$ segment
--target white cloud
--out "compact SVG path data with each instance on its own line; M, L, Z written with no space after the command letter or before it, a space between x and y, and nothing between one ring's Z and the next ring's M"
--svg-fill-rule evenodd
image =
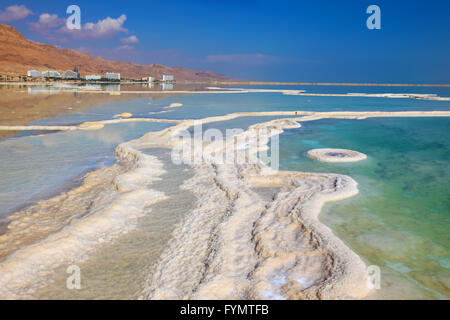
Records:
M10 22L23 19L27 17L28 15L32 14L32 11L27 8L26 6L22 5L14 5L8 7L4 10L0 12L0 22Z
M66 19L60 18L59 18L57 14L54 14L44 13L39 16L39 18L38 22L32 23L30 24L33 30L41 32L46 32L50 29L56 28L64 24L65 20Z
M125 32L129 31L125 28L123 28L123 24L126 19L126 15L122 14L119 18L115 19L108 17L106 19L100 20L96 23L86 23L83 27L86 33L91 33L90 37L96 38L100 38L114 34L118 32Z
M129 44L138 43L139 41L139 39L134 35L132 35L132 36L120 39L120 43L121 42L125 44Z
M105 39L113 37L116 33L123 32L129 32L123 25L127 18L125 14L123 14L116 19L108 17L95 23L89 22L82 26L81 30L70 30L65 26L59 30L60 32L66 34L71 35L76 38L85 39Z
M115 50L133 50L134 48L133 46L127 45L124 45L120 46L114 49Z

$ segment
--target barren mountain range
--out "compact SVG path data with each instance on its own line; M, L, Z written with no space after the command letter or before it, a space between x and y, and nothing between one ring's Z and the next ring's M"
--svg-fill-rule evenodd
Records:
M100 57L93 57L89 54L69 49L60 49L52 45L37 43L24 38L22 34L14 27L0 23L0 74L7 75L26 75L27 70L33 69L40 70L54 70L62 72L73 69L77 65L82 76L88 74L97 74L101 75L107 72L120 72L122 77L129 78L138 78L150 76L160 78L162 74L170 74L174 75L176 80L203 81L227 80L227 77L210 71L199 71L191 70L180 67L169 67L159 64L142 65L126 62L107 60Z

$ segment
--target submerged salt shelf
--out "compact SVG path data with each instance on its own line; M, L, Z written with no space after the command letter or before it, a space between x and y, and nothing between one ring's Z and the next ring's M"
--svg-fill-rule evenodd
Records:
M315 160L326 162L355 162L364 160L368 157L364 154L353 150L344 149L326 148L322 148L320 149L313 149L308 151L307 154L310 158L317 159Z
M82 290L67 290L65 286L67 275L66 268L55 269L55 280L36 292L33 296L39 299L137 299L141 293L148 275L152 270L166 246L177 223L181 221L184 215L195 207L196 200L193 194L180 188L183 182L193 175L184 165L178 166L171 163L170 158L170 151L166 149L151 149L143 151L147 154L157 157L164 165L165 173L161 176L162 180L154 182L152 187L164 193L168 198L147 208L144 215L140 219L135 230L123 236L115 242L107 243L102 247L87 261L78 265L83 273Z
M2 178L0 186L0 217L4 217L9 213L32 204L38 200L47 198L80 183L81 178L88 172L103 167L112 165L115 160L113 151L116 146L122 142L141 136L146 132L153 130L159 130L169 125L162 123L128 123L111 125L99 131L55 132L57 133L22 136L0 140L0 152L1 156L0 169Z
M218 166L215 173L206 168L175 167L169 162L169 149L151 149L143 152L156 156L154 164L160 163L162 170L145 188L161 199L155 202L148 202L127 228L127 233L104 240L89 249L81 259L66 260L80 265L86 277L82 291L72 292L65 288L66 264L54 265L52 280L41 285L33 280L33 272L23 279L24 289L35 286L33 290L17 291L15 294L38 298L142 298L180 297L315 298L322 280L327 278L318 266L323 262L306 260L298 256L304 269L290 270L285 261L266 261L253 271L253 279L229 280L233 273L237 278L246 273L242 265L231 263L233 259L225 254L228 251L215 245L209 246L207 240L196 242L192 236L199 230L190 228L188 223L193 216L211 224L211 229L204 228L204 240L211 236L224 240L229 246L238 246L244 250L246 229L240 235L243 236L239 245L227 230L253 224L242 223L239 212L254 212L246 217L250 219L254 213L256 225L265 230L264 220L258 220L258 210L272 202L273 208L264 213L268 216L275 214L277 207L295 199L305 190L299 188L303 183L305 188L321 185L334 186L339 175L307 175L290 174L276 178L281 182L299 180L284 191L276 184L261 186L262 180L252 178L244 183L251 183L248 190L238 176L235 177L232 168ZM96 107L82 113L36 121L39 125L76 124L84 121L99 121L112 118L116 114L127 112L133 117L155 117L160 119L200 119L208 116L224 115L234 111L277 111L266 115L216 118L218 122L204 123L204 130L217 127L223 133L226 129L239 128L246 130L248 126L289 116L290 118L299 118L302 128L289 129L281 135L281 169L323 173L324 171L349 175L341 181L351 182L353 177L360 184L360 196L326 206L322 220L357 253L361 255L366 265L374 263L382 267L383 288L368 297L385 298L419 297L448 297L448 273L445 272L448 238L443 233L433 233L436 228L448 228L441 216L432 214L433 219L418 222L422 233L416 234L409 229L414 223L404 225L403 234L389 231L389 219L397 219L394 225L403 226L404 221L396 215L397 207L369 206L370 210L376 210L367 216L381 215L386 220L373 230L374 222L360 214L361 221L356 223L349 212L359 212L355 208L365 208L364 202L361 206L358 199L383 193L376 203L396 203L389 200L402 186L395 183L383 184L383 178L376 180L361 173L360 169L375 163L390 163L389 157L383 157L385 153L367 149L364 144L352 143L353 140L333 132L327 145L321 145L310 138L311 130L317 124L327 123L320 128L325 133L343 121L356 122L360 128L357 130L352 127L336 129L338 133L365 130L367 122L377 124L379 130L385 130L390 121L396 124L391 128L399 138L409 139L412 130L396 131L398 125L415 126L429 135L429 141L434 141L439 150L447 150L447 142L434 138L436 127L423 125L426 122L448 126L448 118L418 119L413 118L389 120L391 118L365 119L365 120L316 120L326 115L307 115L304 120L290 111L304 109L298 106L306 102L312 104L305 108L316 111L342 111L342 107L313 105L320 101L324 102L329 99L318 98L311 102L300 96L282 96L280 93L254 92L237 96L216 94L214 96L196 95L164 99L157 102L147 99L123 102ZM45 138L58 144L48 144L48 149L39 151L47 157L48 168L40 173L39 167L30 167L23 173L24 178L34 173L69 181L76 175L60 177L60 172L51 169L53 155L64 153L68 160L78 157L90 135L98 138L92 139L92 155L110 152L116 144L141 136L148 131L159 131L167 126L177 126L177 123L132 123L108 124L98 131L69 131L69 132L50 133L42 136L22 135L2 141L21 149L22 155L32 155L33 149L22 148L28 140ZM372 155L367 161L349 164L333 164L330 166L307 160L304 153L310 149L339 145ZM179 249L191 245L197 250L203 246L215 249L223 260L231 262L222 267L204 271L205 278L199 280L191 269L195 264L191 258L179 254ZM366 250L360 243L369 244L389 242L402 243L402 237L406 237L410 243L424 243L429 248L431 240L435 246L423 260L422 250L419 244L409 248L408 254L414 253L420 263L412 263L396 248L392 256L380 253L385 245L377 249ZM255 252L246 256L247 262L258 261L258 257L272 250L286 250L279 246L293 231L288 228L284 232L274 232L283 226L270 226L275 238L268 237L267 233L256 230L259 247L254 257ZM411 110L449 110L444 102L424 101L426 108L420 108L414 100L403 100L396 106L398 100L393 101L389 111ZM225 213L224 220L233 219L224 224L219 223L222 214L211 206L210 197L221 197L220 187L217 191L207 182L213 177L229 194L214 203L229 203L233 213L229 218ZM126 165L120 179L113 179L113 185L119 185L111 195L136 188L136 178L148 170L137 168L140 174L129 174ZM322 287L320 297L343 297L343 293L355 298L365 297L365 289L338 285L331 290ZM152 133L119 149L120 159L133 162L134 152L129 153L127 147L152 147ZM433 204L439 203L437 211L448 212L444 194L440 194L446 187L439 183L428 193L434 199ZM89 162L89 152L83 153L78 162L85 164L78 176L83 175L83 170L95 170L96 166L108 166L114 162L112 157L105 163ZM429 165L417 167L427 174L448 168L448 162L436 162L436 159L431 156ZM365 108L344 98L334 98L334 105L348 105L350 111L360 110ZM271 122L271 126L295 128L294 121ZM124 128L120 139L115 140L110 128ZM423 162L414 154L407 159L411 165ZM38 194L32 200L52 197L52 192ZM288 159L296 166L295 169L286 165L285 154L295 154ZM412 185L421 175L405 175ZM296 245L308 246L306 242L289 244L289 250L294 250ZM109 279L113 277L123 285L118 289ZM352 230L341 230L352 218ZM247 143L239 152L249 151L253 144ZM380 100L380 110L386 111L388 104ZM371 148L380 148L385 145L378 140ZM65 184L49 182L56 190ZM284 143L286 137L296 137L286 146ZM246 207L245 197L253 204L253 208ZM361 113L349 117L364 118L368 116ZM16 176L14 167L8 167L12 177ZM238 169L241 175L250 168L243 167ZM9 164L18 154L10 153ZM110 140L100 149L103 142L98 137ZM377 105L373 105L365 111L377 110ZM67 168L74 168L73 162L67 161ZM232 192L238 184L236 200ZM188 280L182 270L190 270ZM242 256L251 251L237 250ZM30 190L41 189L30 183ZM61 227L72 219L61 220ZM62 142L73 139L61 149ZM77 216L75 222L89 217ZM19 248L10 247L15 243L6 244L13 251ZM14 286L4 286L14 293ZM177 103L177 107L167 109L166 107ZM22 164L26 164L28 157L24 156ZM348 209L347 204L359 203ZM409 206L415 217L414 205ZM422 261L430 265L425 270ZM208 258L211 264L215 263L213 257ZM13 179L8 187L17 184ZM221 232L215 224L218 219ZM245 289L249 283L253 290ZM172 235L168 230L178 230ZM105 167L102 172L111 172ZM435 268L437 262L442 268ZM32 219L26 224L33 225ZM0 203L8 203L0 198ZM17 223L10 226L21 227ZM98 270L106 270L99 275ZM167 269L175 272L168 274ZM171 111L158 114L159 111Z

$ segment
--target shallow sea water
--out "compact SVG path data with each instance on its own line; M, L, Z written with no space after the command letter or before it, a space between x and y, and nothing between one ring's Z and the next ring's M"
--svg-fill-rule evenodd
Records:
M369 264L381 266L381 288L373 297L392 298L450 298L450 292L450 190L450 118L381 118L362 120L322 120L303 123L301 128L286 131L280 138L280 169L313 172L331 172L349 175L359 183L360 194L353 198L326 205L320 219L328 226ZM357 163L324 163L308 158L305 153L312 148L345 148L367 153L368 159Z
M36 292L35 298L40 299L137 299L141 295L145 282L155 263L164 249L176 224L180 222L184 215L195 207L196 199L190 192L180 188L181 183L192 176L186 165L174 165L170 160L170 150L162 149L151 149L144 152L156 156L164 163L164 169L168 172L161 176L162 180L152 183L149 188L164 192L169 198L153 205L145 210L145 215L139 219L137 228L114 242L105 245L98 249L93 257L84 262L77 265L81 271L81 290L68 290L66 284L68 276L67 265L55 271L55 280L46 287Z
M288 130L280 137L280 170L342 173L352 176L359 184L360 194L354 198L326 205L320 219L369 264L380 265L382 285L372 298L394 298L445 299L450 297L450 178L450 118L381 118L361 120L322 120L303 123L301 128ZM78 185L84 173L112 164L115 160L113 150L119 143L137 138L149 131L159 131L169 125L155 122L109 125L98 131L50 132L24 132L0 140L0 235L4 226L2 222L10 213ZM55 280L35 294L37 298L98 299L132 299L138 297L144 281L170 238L171 231L184 214L195 206L195 197L179 189L179 185L191 175L187 168L174 166L168 159L167 150L148 150L163 160L167 171L162 182L157 182L151 187L165 192L171 198L151 206L140 221L138 228L113 243L104 244L92 258L80 265L83 271L82 291L67 290L65 283L68 275L64 267L55 271ZM427 101L408 99L290 96L276 93L177 95L155 99L142 97L128 101L110 102L67 114L36 120L29 124L57 125L109 119L122 112L131 112L135 116L174 119L190 119L246 111L286 111L299 110L322 111L355 111L450 110L450 102ZM369 159L356 163L322 163L306 157L307 150L323 147L353 149L367 154ZM450 96L449 88L295 87L271 87L278 89L305 89L311 92L355 92L384 93L389 92L436 93L442 96ZM252 124L273 119L273 117L246 117L224 122L209 124L202 129L215 128L222 131L233 128L245 129ZM169 110L165 107L175 101L184 105Z

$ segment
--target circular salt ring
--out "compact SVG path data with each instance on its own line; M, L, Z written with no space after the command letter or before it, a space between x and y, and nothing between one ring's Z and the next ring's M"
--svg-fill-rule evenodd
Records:
M316 160L326 162L354 162L364 160L368 157L366 155L357 151L344 149L320 148L322 149L312 149L307 152L307 156Z

